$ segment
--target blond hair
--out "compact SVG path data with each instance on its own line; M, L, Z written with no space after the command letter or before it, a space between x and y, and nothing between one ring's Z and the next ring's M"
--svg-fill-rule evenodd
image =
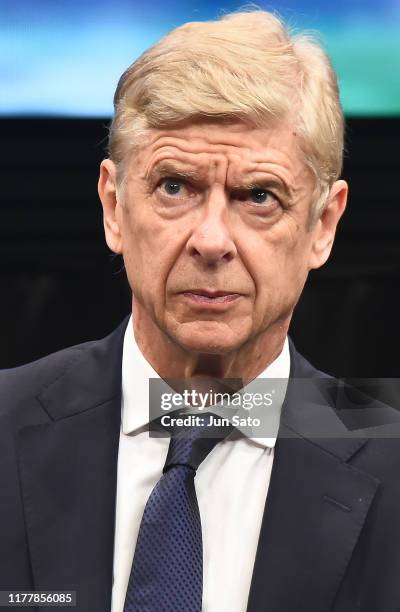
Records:
M316 176L313 211L318 213L322 210L331 186L341 173L343 154L344 124L336 75L324 50L311 36L303 34L292 35L280 19L269 12L256 10L229 14L215 21L187 23L175 29L143 53L121 76L114 97L115 114L109 132L109 157L116 163L118 181L123 177L123 162L127 155L152 128L162 129L204 117L228 120L241 120L260 127L274 119L287 122L296 132L306 162Z

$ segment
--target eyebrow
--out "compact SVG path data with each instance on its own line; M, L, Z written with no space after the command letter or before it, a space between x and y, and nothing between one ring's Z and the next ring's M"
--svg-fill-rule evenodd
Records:
M169 160L162 160L154 165L148 172L147 176L155 175L158 176L178 176L184 178L189 178L193 180L198 181L204 180L204 174L196 170L191 170L187 168L182 167Z
M264 176L265 177L260 176L259 180L254 180L244 181L230 186L230 190L236 191L258 189L269 189L273 188L289 197L291 195L291 191L285 183L278 179L273 178Z
M148 171L147 176L164 177L168 176L177 177L185 179L190 179L200 183L205 180L205 174L195 169L191 169L182 166L170 160L162 160L157 163ZM260 175L259 180L244 180L229 186L229 190L238 192L240 191L256 189L269 189L273 188L282 193L289 198L291 197L291 189L282 181L278 179L270 177L262 176L258 173L251 173Z

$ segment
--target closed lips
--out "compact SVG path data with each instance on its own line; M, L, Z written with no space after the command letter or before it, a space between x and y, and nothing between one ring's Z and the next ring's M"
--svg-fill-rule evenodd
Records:
M204 290L190 290L182 293L186 296L197 301L205 302L220 303L231 301L239 297L241 294L237 293L222 291L213 291L215 292Z

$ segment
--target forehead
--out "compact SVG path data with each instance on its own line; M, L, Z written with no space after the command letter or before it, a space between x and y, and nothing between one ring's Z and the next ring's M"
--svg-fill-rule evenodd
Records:
M298 143L298 138L294 130L287 124L277 123L262 127L253 127L240 121L225 122L208 120L200 120L188 124L183 127L167 129L150 129L148 138L137 150L136 161L148 172L162 160L171 159L206 170L210 165L214 167L218 162L236 166L244 170L247 166L265 162L279 165L288 170L295 171L304 166L304 158Z

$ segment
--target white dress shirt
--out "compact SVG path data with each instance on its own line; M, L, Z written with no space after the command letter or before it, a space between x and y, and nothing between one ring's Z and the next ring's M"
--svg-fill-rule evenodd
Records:
M244 438L230 440L229 436L214 448L198 468L195 479L195 484L202 525L203 547L203 612L246 612L247 604L259 535L269 483L274 454L275 438ZM112 602L111 612L122 612L138 533L145 505L152 490L161 476L169 445L169 438L150 437L147 428L149 419L148 378L160 378L141 352L135 340L131 316L126 330L123 345L121 426L118 461ZM257 378L275 378L288 379L290 367L288 341L286 337L282 353Z

